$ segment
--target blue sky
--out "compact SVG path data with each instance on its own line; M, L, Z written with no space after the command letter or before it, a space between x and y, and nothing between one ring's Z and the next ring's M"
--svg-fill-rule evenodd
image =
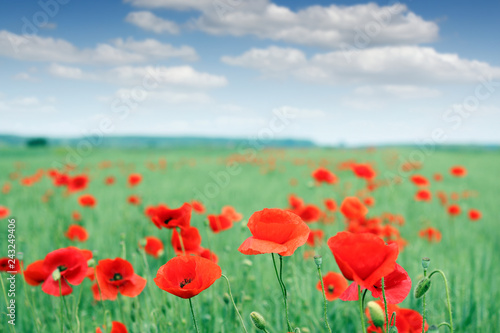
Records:
M307 138L323 144L436 143L500 143L500 133L494 126L500 123L500 24L497 18L500 8L499 1L433 1L429 0L364 2L360 1L180 0L71 1L65 0L17 1L2 2L0 15L0 133L25 135L80 136L92 133L107 135L133 134L171 136L188 135L249 138L262 136ZM273 127L275 117L288 119L283 127Z

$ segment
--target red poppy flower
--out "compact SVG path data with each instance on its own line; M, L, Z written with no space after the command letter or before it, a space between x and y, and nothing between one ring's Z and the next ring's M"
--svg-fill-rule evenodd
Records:
M176 209L170 209L164 205L160 205L156 207L152 213L151 219L158 229L164 228L168 228L170 229L178 227L183 228L188 227L190 223L192 208L189 203L184 203L182 206Z
M221 215L225 216L227 218L232 222L240 222L243 217L243 215L237 212L234 207L230 206L224 206L222 209Z
M375 204L375 199L372 197L366 197L363 201L363 202L366 206L371 207Z
M456 177L462 177L466 176L467 172L467 170L462 166L455 166L450 169L451 176L452 175Z
M482 214L479 210L475 209L470 209L468 213L469 219L472 221L476 221L482 218Z
M88 239L88 233L85 228L79 225L74 224L69 226L68 230L66 231L65 236L69 239L73 241L77 241L84 242Z
M348 219L356 219L364 217L368 212L368 210L362 202L356 197L346 197L343 201L341 205L340 210L344 216Z
M371 165L367 164L352 164L351 169L355 175L359 178L363 178L369 180L375 178L376 174Z
M132 187L138 185L142 180L142 175L140 174L130 174L128 178L128 182L130 187Z
M310 230L310 232L309 236L307 240L307 244L313 247L317 245L321 244L324 238L324 231L320 229L316 230Z
M304 202L303 199L293 194L292 193L289 197L289 204L292 209L298 209L303 207L304 206Z
M24 271L24 277L27 283L32 286L37 286L43 282L47 277L50 273L50 272L45 271L44 267L43 266L43 260L38 260L27 266L25 270Z
M10 210L7 208L3 206L0 206L0 219L2 219L8 217L10 214Z
M420 175L414 175L411 177L411 181L417 186L427 186L429 185L429 181L424 176Z
M218 262L218 258L216 254L209 250L210 249L201 248L199 255L203 258L208 259L216 263Z
M123 323L115 321L113 321L112 324L111 332L109 333L128 333L128 331L126 327ZM96 331L96 333L102 333L102 332L101 328L97 328Z
M441 232L437 229L432 227L427 227L429 228L424 229L419 232L419 236L422 238L426 238L429 242L440 242L442 237L442 236Z
M68 282L74 285L78 285L85 279L88 266L86 259L80 250L71 247L56 250L48 254L43 261L42 270L43 274L47 274L42 286L42 291L50 295L56 296L67 295L71 293L72 289L68 283Z
M81 219L81 214L77 211L73 211L72 216L73 220L76 221L80 221Z
M306 242L310 232L309 228L305 222L297 215L291 212L280 209L264 209L264 210L256 212L249 218L248 226L253 236L246 239L237 250L246 255L251 255L267 253L277 253L283 256L289 256L293 254L297 248Z
M458 216L461 212L460 206L454 204L449 206L448 207L448 214L451 216Z
M71 193L84 190L87 187L89 180L87 175L78 175L69 179L69 181L67 185L67 191Z
M99 301L101 294L103 300L115 300L119 292L126 297L136 297L142 292L146 284L146 280L135 273L131 263L121 258L117 258L115 259L108 259L100 260L96 268L98 287L100 290L100 295L94 293L94 297Z
M109 176L107 177L106 177L104 182L105 182L106 185L111 185L115 183L115 178L113 176Z
M153 236L147 236L146 238L145 236L146 245L145 243L144 249L147 254L157 258L162 255L163 255L164 251L164 247L163 243L160 239ZM139 248L143 248L141 244L139 244Z
M335 200L331 199L325 199L324 202L326 209L332 212L335 212L337 208L337 204Z
M183 250L188 253L198 253L201 248L201 237L199 231L196 227L188 227L182 229L180 234L182 239L182 243L181 244L178 232L174 229L172 236L171 243L176 253L180 255L183 254Z
M324 182L329 184L333 184L337 182L337 178L333 173L326 169L321 167L317 169L312 173L312 177L316 180L317 183L321 183Z
M340 273L330 272L323 276L323 283L325 291L326 298L328 301L332 301L338 298L346 289L348 285L347 280ZM316 288L322 292L321 280L317 282Z
M87 194L83 195L81 195L78 200L80 205L82 206L91 207L95 207L95 206L97 202L93 195Z
M415 201L431 201L432 197L432 195L430 191L426 189L420 189L422 190L418 190L414 197Z
M398 246L395 244L386 245L383 240L379 237L369 233L354 234L346 232L339 232L328 240L328 244L343 275L349 280L354 281L363 287L367 288L373 286L383 277L389 274L395 269L396 261L398 254Z
M438 182L442 181L443 177L440 173L435 173L433 176L434 180L437 182Z
M3 257L5 258L0 258L0 272L8 272L12 274L17 274L21 272L20 265L20 263L18 259L13 259L13 260L7 257Z
M395 304L387 304L389 314L396 313L396 327L399 333L418 333L422 332L422 316L416 311L409 309L401 308ZM382 332L381 328L377 328L373 323L371 319L370 313L368 308L366 308L365 312L369 320L370 325L367 330L368 333ZM384 310L384 302L380 300L376 302L383 313ZM428 330L428 325L426 322L423 329L426 331Z
M203 204L199 201L195 200L192 200L191 204L193 208L193 209L196 213L201 214L205 213L205 208Z
M214 233L217 233L231 228L233 224L232 221L225 216L223 215L209 215L207 216L209 223L209 225L211 229Z
M59 173L53 178L53 184L58 187L61 186L66 186L70 183L71 179L70 175Z
M135 205L139 205L141 201L140 197L136 195L131 195L127 198L127 202L130 204Z
M322 213L320 209L316 205L310 204L299 209L294 211L297 215L299 215L302 220L307 223L311 223L316 221L320 218Z
M2 187L2 193L4 194L8 194L10 192L11 188L11 184L8 182L6 182Z
M221 268L212 261L201 257L193 256L179 256L171 259L164 265L160 267L154 280L155 283L159 288L172 294L185 299L194 297L212 285L215 281L221 277Z
M395 269L391 273L384 277L384 286L387 302L393 304L398 304L404 301L410 292L412 284L410 277L403 267L396 263ZM340 297L341 300L346 301L358 301L358 283L353 282ZM383 297L382 290L382 282L380 278L378 282L368 288L374 298L379 298Z

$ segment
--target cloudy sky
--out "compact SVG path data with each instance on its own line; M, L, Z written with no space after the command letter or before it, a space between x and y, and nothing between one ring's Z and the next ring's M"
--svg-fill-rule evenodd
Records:
M10 134L73 137L96 133L108 135L135 134L161 136L187 135L248 138L261 136L305 138L324 144L422 143L500 143L500 42L500 1L430 0L365 2L361 1L235 0L118 0L102 1L52 0L30 1L12 0L0 4L0 134Z

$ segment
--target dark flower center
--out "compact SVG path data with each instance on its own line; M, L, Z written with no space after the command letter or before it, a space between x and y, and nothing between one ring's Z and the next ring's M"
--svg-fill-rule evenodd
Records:
M334 286L333 285L329 285L328 287L328 291L329 293L333 293L334 289Z
M164 222L165 225L169 225L167 224L174 218L169 217L171 218L167 218Z
M123 279L122 275L119 273L115 273L112 279L109 280L112 281L118 281Z
M62 272L66 270L68 268L66 266L60 265L62 266L58 266L59 273L60 272Z
M183 280L180 284L180 288L182 288L188 284L192 282L192 279L187 279L187 278Z

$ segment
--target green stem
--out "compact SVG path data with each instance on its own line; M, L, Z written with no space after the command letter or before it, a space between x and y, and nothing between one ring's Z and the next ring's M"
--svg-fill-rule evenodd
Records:
M423 302L422 319L422 333L425 333L425 318L426 300L426 294L424 294L423 297ZM424 268L424 279L427 275L427 269Z
M389 332L389 322L388 313L388 309L385 292L385 282L383 277L382 276L381 282L383 299L384 301L385 314L386 326L386 331Z
M60 327L61 333L65 332L64 331L64 327L63 318L64 317L63 312L63 304L61 299L60 306ZM59 289L60 293L59 295L62 299L62 289L60 277L58 281L59 287Z
M40 329L38 325L38 319L35 312L34 308L28 294L29 290L27 283L24 277L24 270L21 264L20 265L20 270L22 278L24 290L26 301L31 311L33 318L34 323L35 321L35 327L38 333L39 331L40 333Z
M429 275L429 278L431 278L433 274L438 273L441 275L444 281L446 293L448 309L449 317L449 322L450 332L453 333L454 330L453 329L452 312L450 299L449 292L448 282L446 277L443 271L436 269Z
M448 322L443 322L439 324L438 323L437 328L438 328L442 326L448 326L451 330L452 328Z
M189 299L189 303L192 316L195 328L197 333L199 333L200 332L198 327L194 311L192 303L192 299L190 297Z
M327 309L327 301L326 296L323 279L322 277L321 270L320 266L318 264L317 268L320 281L321 282L322 292L324 303L324 316L325 324L329 332L332 333L331 327L330 326L328 322Z
M181 231L180 227L177 227L178 236L179 238L182 251L183 255L186 255L185 248L183 242L183 240L181 236Z
M292 331L292 329L291 325L289 321L288 314L287 295L286 288L282 279L282 256L280 256L280 272L279 274L274 256L274 253L270 253L272 254L273 263L275 270L276 275L281 288L285 308L285 312L287 324L288 331Z
M122 323L125 324L125 318L124 314L123 307L121 299L120 294L117 295L117 300L119 305L120 315L121 315Z
M248 333L247 329L246 328L242 317L234 301L234 299L231 291L230 284L229 280L226 275L222 274L221 276L225 279L227 284L228 290L229 295L236 312L240 320L242 325L245 332Z
M358 285L358 297L360 317L361 321L362 331L363 333L366 332L365 320L364 318L363 307L363 303L361 293L361 287L362 286Z

